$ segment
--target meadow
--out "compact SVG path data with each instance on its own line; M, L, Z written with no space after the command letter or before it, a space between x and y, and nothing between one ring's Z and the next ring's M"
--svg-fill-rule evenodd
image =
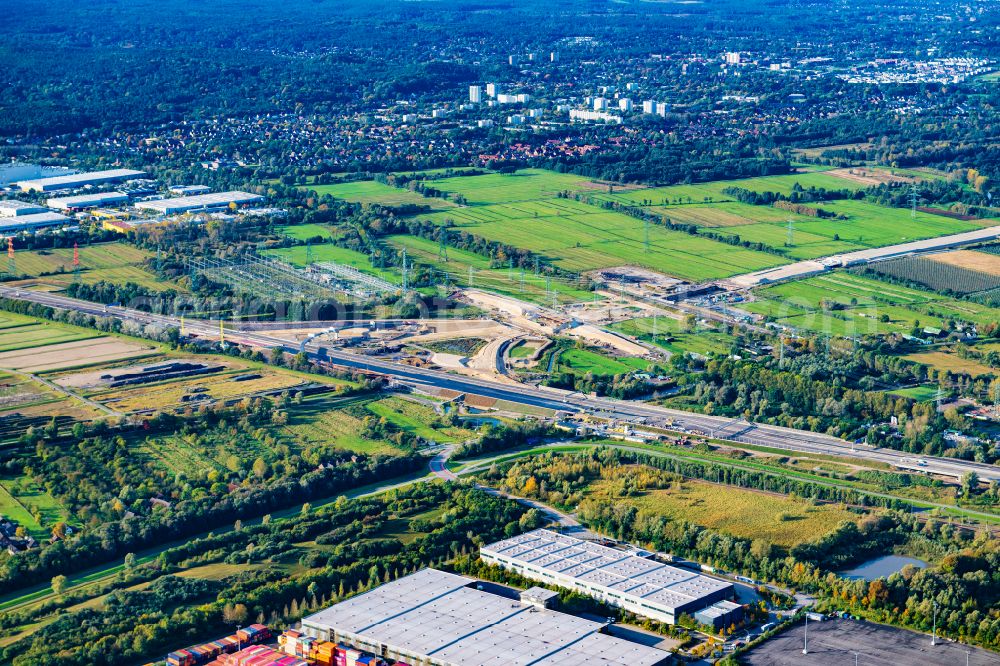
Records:
M427 206L433 209L445 209L455 205L445 199L437 198L429 198L408 190L387 185L374 181L359 181L339 184L303 186L299 189L316 191L320 195L329 195L335 198L359 204L379 204L387 207L410 205Z
M152 256L148 252L122 242L111 242L79 247L80 280L87 284L103 281L119 284L131 282L154 291L163 291L167 289L184 290L172 283L166 283L143 265ZM41 282L64 288L73 280L73 248L55 248L57 249L16 252L16 273L33 278L40 278Z
M614 497L615 501L626 506L634 506L641 512L665 516L672 520L684 520L740 538L759 539L783 548L790 548L834 530L843 520L856 520L856 516L842 507L831 505L815 505L797 498L691 480L684 480L670 488L647 491L637 497ZM608 497L610 483L603 481L591 485L591 494L596 497Z
M487 239L530 250L564 270L580 272L623 265L639 265L687 280L698 281L723 277L784 264L788 261L777 256L733 246L706 238L668 229L659 225L650 225L648 251L645 245L645 226L643 222L626 215L566 199L555 199L548 201L531 201L505 204L472 206L423 217L436 223L453 222L456 227Z
M1000 319L1000 309L952 299L933 292L913 289L842 272L758 289L755 293L756 301L740 304L741 309L763 315L780 324L803 330L838 336L869 335L891 333L909 333L917 324L945 329L949 320L960 320L982 325Z
M736 338L715 328L698 324L694 329L686 332L683 322L675 318L663 316L656 319L655 326L656 335L654 338L654 322L652 317L644 317L620 322L610 326L613 330L651 342L672 353L691 353L703 356L718 355L728 355Z
M585 349L572 348L563 351L558 357L555 372L572 372L578 374L610 375L625 374L635 371L643 371L649 366L649 362L638 358L624 357L620 358L607 356L603 354Z
M83 340L98 337L97 333L71 327L67 327L48 322L34 322L24 323L19 325L0 328L0 353L28 349L61 343Z
M533 271L525 271L523 282L520 269L492 268L490 260L476 253L454 248L448 248L448 262L439 259L439 245L435 241L407 235L395 235L387 238L388 243L398 249L406 248L409 257L419 264L431 267L436 271L447 274L449 284L482 288L534 303L551 304L551 296L546 293L546 280L544 276L535 275ZM568 303L593 300L593 294L574 281L551 279L548 284L560 303ZM445 283L442 275L437 283Z

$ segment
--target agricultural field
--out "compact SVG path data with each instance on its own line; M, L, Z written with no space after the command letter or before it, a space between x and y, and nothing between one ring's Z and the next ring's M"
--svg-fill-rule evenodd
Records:
M165 283L143 264L151 257L150 253L123 242L111 242L79 247L80 267L80 280L88 284L104 281L116 284L134 283L151 290L162 291L169 289L184 291L177 284ZM38 282L63 288L73 281L73 248L57 248L48 250L16 252L16 272Z
M955 293L965 295L990 292L1000 288L1000 275L971 269L952 262L937 261L930 258L912 256L881 262L877 262L867 267L869 271L908 281L921 284L934 291ZM993 255L982 254L988 258Z
M538 169L525 169L513 174L491 174L450 178L428 181L424 184L450 194L461 194L469 205L481 205L554 199L559 192L587 190L608 187L592 181L586 177Z
M546 297L546 278L535 274L531 271L525 271L523 282L520 269L491 268L490 260L476 253L448 247L448 262L439 259L439 245L435 241L406 235L388 236L388 243L399 249L406 248L409 257L418 263L428 266L447 275L447 283L454 285L486 289L534 303L551 304L551 296ZM560 303L570 303L593 300L593 294L577 283L559 279L551 279L548 284ZM444 284L444 278L442 274L437 283Z
M952 299L929 291L917 290L843 272L836 273L758 289L755 293L756 301L739 305L741 309L760 314L781 325L836 336L868 335L891 333L910 333L917 324L947 329L950 319L983 325L999 319L1000 309Z
M856 520L857 516L843 508L832 505L815 505L797 498L693 480L685 480L671 488L646 491L638 497L613 497L616 503L636 507L641 512L665 516L672 520L684 520L740 538L760 539L786 549L811 540L834 529L844 520ZM590 495L599 498L611 498L609 481L599 481L591 485Z
M926 256L928 260L1000 277L1000 255L972 250L956 250L947 252L932 254Z
M409 205L426 206L432 209L441 209L452 208L454 204L444 199L425 197L409 190L390 186L374 181L360 181L355 182L327 185L313 185L299 187L304 190L314 190L320 195L329 195L335 198L359 204L377 204L389 207Z
M27 319L18 325L12 325L0 329L0 354L7 354L0 359L11 358L18 355L12 353L21 350L39 348L45 346L84 340L97 337L97 334L73 327L66 327L49 322L37 321ZM0 367L5 365L4 361L0 360Z
M0 352L0 368L6 368L29 373L39 373L108 363L152 355L156 351L151 346L130 342L118 337L97 337L78 334L71 342L53 342L50 338L41 344L45 346L27 345L15 342L15 349Z
M605 210L569 199L554 199L491 205L472 206L423 217L436 223L453 222L457 228L482 237L533 251L564 270L579 272L629 264L642 266L684 279L698 281L728 276L788 263L783 258L668 229L659 225L649 225L649 250L645 246L645 226L643 222L623 214Z
M975 377L983 375L989 375L996 376L1000 375L1000 371L973 359L965 359L953 353L937 350L906 355L904 358L933 368L940 371L965 374Z
M680 185L636 190L614 194L595 194L594 199L612 201L628 205L656 206L728 201L734 200L723 191L731 186L759 192L775 192L786 195L791 194L796 183L804 189L812 188L830 190L857 190L865 188L862 184L824 172L809 172L792 174L709 182L689 185Z
M712 326L697 324L693 330L687 331L682 321L669 317L658 317L655 326L656 336L654 337L654 321L650 316L616 323L611 328L624 334L650 342L672 353L689 353L705 356L719 355L724 356L730 353L735 337Z

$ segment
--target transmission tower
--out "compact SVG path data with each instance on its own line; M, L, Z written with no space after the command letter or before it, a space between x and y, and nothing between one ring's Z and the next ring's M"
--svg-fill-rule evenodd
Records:
M509 281L513 281L513 259L509 257L508 262L508 279Z
M794 227L794 223L792 218L787 219L787 236L786 245L791 248L793 245Z
M439 249L438 258L439 260L447 263L449 260L447 246L447 227L442 225L439 234Z
M548 298L551 294L551 276L547 275L546 276L545 281L546 297Z
M910 191L911 215L911 220L916 218L918 196L916 183L912 183Z
M520 292L524 294L525 288L525 273L523 265L520 270Z
M648 218L644 220L644 248L646 253L648 253L650 249L650 222Z
M8 272L12 277L16 275L16 264L13 237L8 237L8 246L7 250L8 258Z
M312 265L314 261L312 244L311 243L311 239L306 239L306 254L305 261L307 266Z
M474 286L474 277L475 271L474 267L470 264L468 271L469 272L468 279L468 285L470 288Z
M539 257L535 255L534 260L534 274L537 276L539 273Z
M156 270L158 273L162 271L162 250L160 246L157 246L156 265Z

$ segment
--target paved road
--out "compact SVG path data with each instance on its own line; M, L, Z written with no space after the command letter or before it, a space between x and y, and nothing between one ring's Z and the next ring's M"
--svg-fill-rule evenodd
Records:
M716 438L794 451L853 457L887 464L906 469L959 478L968 472L975 471L984 481L1000 480L1000 468L984 463L926 456L920 457L888 449L877 449L863 445L856 445L828 435L664 408L637 402L598 398L550 388L507 384L414 367L311 344L304 347L310 356L341 367L388 376L404 384L457 391L565 412L584 412L615 419L627 419L661 427L682 428ZM180 325L177 318L117 307L108 307L59 295L0 286L0 295L100 316L110 316L141 324ZM266 348L281 347L293 353L301 350L298 343L273 337L257 331L226 331L228 341ZM218 337L218 322L186 320L187 334L213 339Z

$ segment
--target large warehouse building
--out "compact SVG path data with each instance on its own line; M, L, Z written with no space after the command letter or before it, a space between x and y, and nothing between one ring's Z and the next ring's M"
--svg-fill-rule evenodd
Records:
M23 191L30 191L45 192L80 188L89 185L96 185L117 182L145 177L145 172L127 169L109 170L83 173L31 180L19 181L16 185Z
M27 231L33 231L45 228L58 227L74 223L72 219L63 215L51 212L47 212L13 217L0 217L0 237L3 237Z
M682 612L691 615L721 601L735 597L735 588L731 583L661 563L635 552L628 552L581 540L544 529L540 529L482 547L479 554L484 561L512 570L528 578L571 589L645 617L673 624Z
M24 216L48 212L47 208L32 203L15 200L2 200L0 203L0 217L13 217Z
M424 569L302 619L302 632L316 639L345 643L383 658L404 661L415 666L547 666L585 664L596 666L657 666L670 663L671 655L664 651L604 634L604 624L541 608L535 599L516 600L477 589L476 580L433 569Z
M122 205L128 202L129 198L127 194L120 192L107 192L103 193L87 194L67 197L51 198L46 201L47 205L52 208L62 210L81 210L106 206Z
M239 191L224 192L172 198L140 202L136 204L137 208L153 211L165 215L202 211L223 210L229 208L231 204L238 206L245 205L263 200L263 196Z

